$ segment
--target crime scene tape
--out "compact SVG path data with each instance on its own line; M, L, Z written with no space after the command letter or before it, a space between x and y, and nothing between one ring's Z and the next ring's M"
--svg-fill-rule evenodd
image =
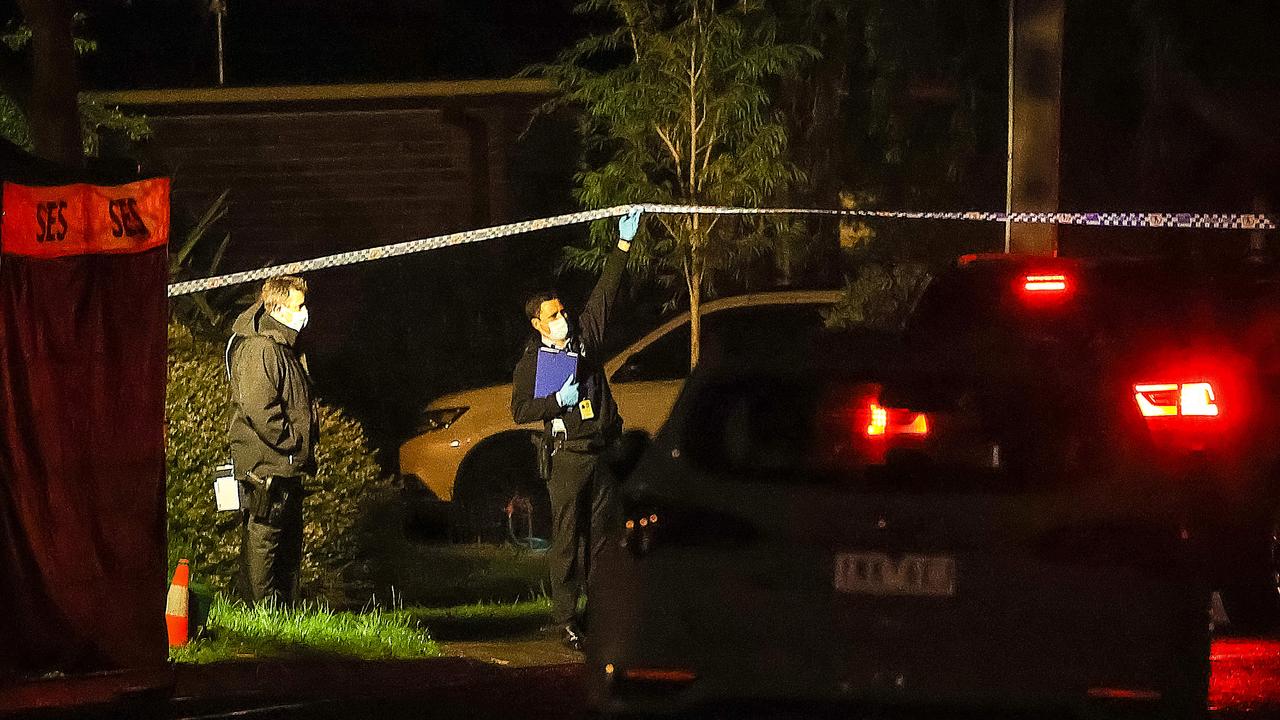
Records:
M578 212L407 241L378 247L340 253L241 272L174 283L168 286L168 297L175 297L274 277L389 258L625 215L633 208L656 214L757 215L821 215L854 218L868 218L1028 223L1120 227L1185 228L1236 230L1277 230L1277 220L1268 214L1095 212L1057 213L1052 212L902 211L843 209L753 208L642 203Z

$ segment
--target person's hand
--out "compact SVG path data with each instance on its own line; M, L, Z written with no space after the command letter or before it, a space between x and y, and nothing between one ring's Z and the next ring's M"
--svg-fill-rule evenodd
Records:
M618 223L620 239L625 242L631 242L637 233L642 212L641 207L633 207L626 215L620 218Z
M579 397L579 386L574 375L570 375L560 389L556 394L557 402L563 407L570 407L577 404Z

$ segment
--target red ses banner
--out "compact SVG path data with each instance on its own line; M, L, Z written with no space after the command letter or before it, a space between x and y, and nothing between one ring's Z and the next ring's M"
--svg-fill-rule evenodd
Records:
M0 229L4 254L46 258L93 254L113 254L141 252L167 244L169 225L169 179L154 178L117 186L100 186L81 184L47 187L32 187L6 182L3 187L3 223Z
M164 413L166 370L168 179L159 178L108 187L79 184L38 188L4 182L0 256L0 681L54 671L81 672L165 666L167 655L164 613L166 579Z

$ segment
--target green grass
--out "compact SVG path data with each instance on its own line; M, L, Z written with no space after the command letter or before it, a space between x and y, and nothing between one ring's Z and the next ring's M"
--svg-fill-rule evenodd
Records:
M550 600L544 596L536 599L503 603L480 603L442 608L419 607L393 611L396 616L409 619L413 624L428 628L433 637L443 641L462 640L484 640L532 634L550 621Z
M351 574L353 582L349 594L356 606L364 606L371 596L380 600L390 596L392 587L402 604L435 607L459 606L478 602L510 604L546 594L547 560L543 554L506 546L476 545L452 545L445 543L415 543L393 536L371 545L372 550L356 563Z
M295 608L281 608L269 605L249 606L239 602L229 602L219 596L211 608L206 635L182 648L172 649L170 655L175 662L196 664L239 659L282 657L342 657L364 659L417 659L439 656L440 649L427 630L402 613L374 609L358 613L334 612L323 606L305 605Z
M251 606L217 597L212 604L205 634L182 648L171 649L170 656L175 662L193 664L238 660L313 657L339 657L361 659L422 659L441 655L438 641L487 640L531 635L550 621L550 600L544 596L512 602L474 603L450 607L413 607L390 610L375 608L358 612L335 612L323 606L305 605L295 608Z
M487 640L528 637L550 621L550 606L546 594L546 555L506 546L414 542L405 536L400 509L392 505L364 519L367 549L351 567L345 592L327 604L311 604L292 609L248 606L228 600L193 581L193 622L197 622L203 607L210 607L206 636L170 653L172 659L183 664L267 658L332 657L362 659L417 659L441 655L437 641Z

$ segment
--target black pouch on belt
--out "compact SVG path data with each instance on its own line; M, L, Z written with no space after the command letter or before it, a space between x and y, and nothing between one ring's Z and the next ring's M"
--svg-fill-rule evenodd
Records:
M550 480L551 474L552 450L550 443L544 434L540 433L532 433L531 438L534 445L537 458L538 470L538 475L541 480L545 482Z
M295 501L297 495L301 494L301 488L291 485L287 480L283 481L277 477L276 482L271 483L268 494L271 500L266 524L279 528L284 521L285 506Z
M247 491L246 496L246 509L250 518L258 522L265 522L269 517L271 512L272 500L269 483L252 473L246 473L245 483Z

